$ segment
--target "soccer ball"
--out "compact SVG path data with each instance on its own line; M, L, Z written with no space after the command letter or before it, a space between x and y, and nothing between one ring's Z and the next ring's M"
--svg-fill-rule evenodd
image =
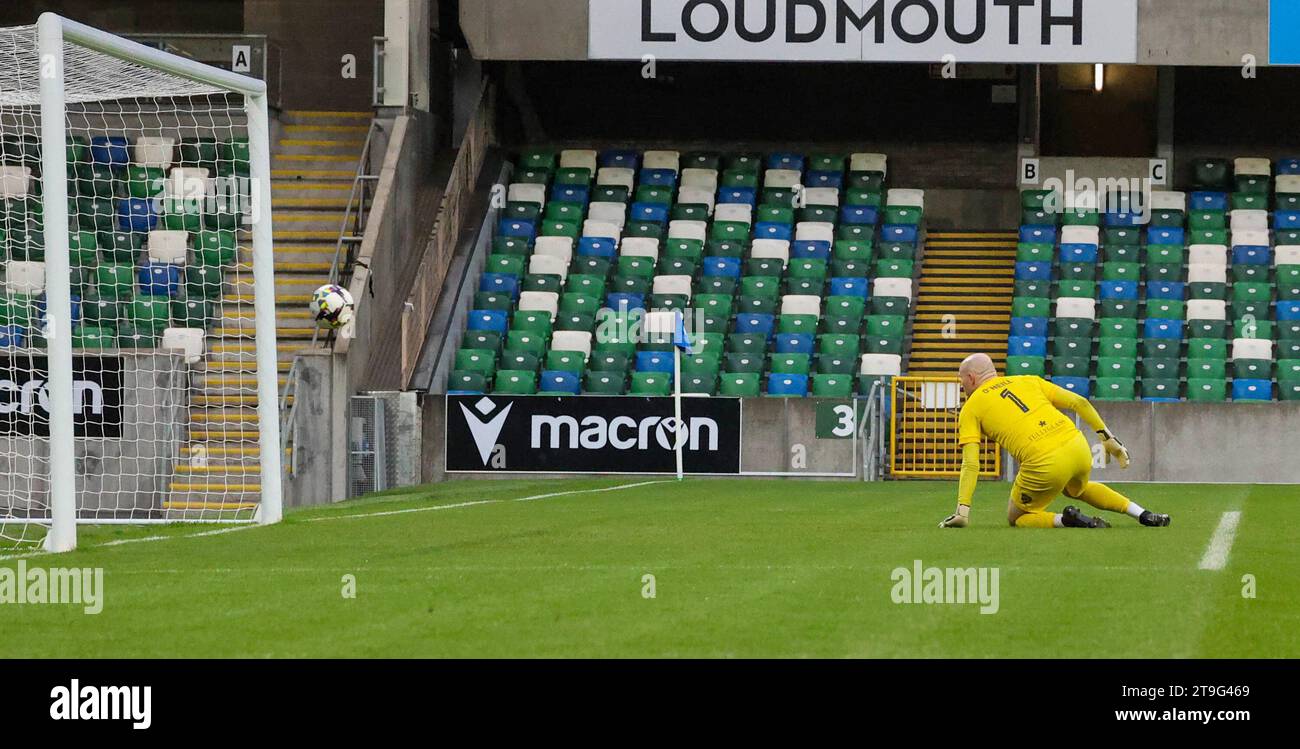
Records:
M309 307L316 322L337 330L351 321L354 311L354 300L346 289L334 284L327 284L319 288L313 293Z

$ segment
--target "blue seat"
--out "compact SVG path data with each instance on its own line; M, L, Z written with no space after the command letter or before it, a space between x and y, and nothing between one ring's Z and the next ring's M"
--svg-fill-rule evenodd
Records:
M753 228L754 239L768 239L790 241L793 236L793 228L789 225L772 222L757 222Z
M637 372L655 372L672 374L674 370L674 357L672 353L656 351L646 351L636 353L635 368Z
M1296 211L1277 211L1274 215L1274 228L1281 230L1300 229L1300 212Z
M1224 211L1228 210L1229 199L1227 193L1212 191L1196 191L1191 194L1189 201L1189 210L1196 211Z
M1180 402L1180 398L1164 397L1145 397L1141 399L1143 402L1154 403L1176 403Z
M709 257L704 260L702 275L706 277L728 277L740 279L742 273L741 258L731 257Z
M645 310L645 299L643 294L616 292L612 292L606 295L606 307L617 312L629 312L635 310Z
M1269 247L1263 246L1240 245L1233 247L1232 251L1233 257L1233 264L1254 265L1269 265L1271 262L1271 251Z
M179 291L180 277L180 267L170 263L158 263L150 262L140 267L138 273L140 293L144 295L176 297Z
M583 237L578 240L577 254L581 256L606 258L612 260L616 258L618 253L617 244L613 239L598 237Z
M745 313L737 316L735 323L735 332L744 334L763 335L770 338L774 328L774 315L765 313Z
M829 287L829 296L854 296L869 299L869 283L867 279L850 277L840 278L830 278Z
M1023 243L1056 243L1057 231L1055 226L1043 225L1027 225L1021 227L1019 233L1019 241Z
M1239 379L1233 381L1232 397L1233 401L1272 401L1272 381L1260 379Z
M1129 211L1114 211L1105 213L1104 223L1107 227L1134 227L1142 225L1142 215Z
M1184 320L1178 320L1158 319L1152 318L1146 320L1144 324L1144 337L1152 339L1168 339L1181 341L1183 338Z
M774 169L795 170L802 171L804 167L804 157L799 154L791 152L777 152L769 155L766 160L766 169Z
M590 192L588 187L580 185L565 185L555 184L550 191L550 200L560 202L568 202L586 204L590 202L589 198Z
M671 188L676 187L677 181L677 172L671 169L655 169L649 168L641 170L639 177L640 184L644 186L665 187Z
M1098 258L1099 252L1097 245L1093 244L1076 243L1060 244L1060 258L1062 263L1096 263Z
M815 346L814 334L808 333L797 333L793 334L783 333L777 335L775 341L775 352L779 354L807 354L811 356L814 352Z
M137 198L128 198L118 201L116 211L117 220L119 229L124 232L145 233L152 231L156 226L159 219L152 200Z
M74 328L80 324L81 320L81 297L77 295L73 294L70 298L71 321ZM45 323L46 297L43 295L34 301L34 307L36 318L43 327Z
M1185 232L1183 228L1177 227L1151 227L1147 233L1147 238L1148 244L1163 245L1178 245L1180 246L1185 244Z
M901 242L914 244L917 242L919 234L918 227L910 225L897 225L885 224L881 230L881 239L885 242Z
M1139 296L1139 285L1137 281L1105 281L1100 284L1099 293L1101 300L1137 300Z
M507 274L483 273L480 279L479 291L492 293L509 295L513 299L517 300L519 296L519 280L516 276Z
M1085 377L1059 376L1055 376L1050 379L1053 383L1062 388L1085 398L1090 397L1091 389L1091 383L1090 378Z
M635 203L631 206L629 217L631 221L636 221L665 224L669 221L669 208L665 205L654 203Z
M25 346L26 338L26 328L18 325L6 325L0 327L0 348L21 348Z
M812 171L807 176L805 180L805 186L809 188L826 188L841 189L843 185L843 174L839 172L823 171Z
M1277 161L1276 171L1278 175L1300 175L1300 158L1284 158Z
M471 331L486 331L504 334L509 330L509 319L508 312L504 310L474 310L469 313L467 329Z
M1030 337L1010 336L1008 340L1007 356L1033 356L1046 358L1047 352L1047 337Z
M1052 266L1050 263L1038 262L1017 262L1015 265L1015 280L1029 280L1050 281L1052 276Z
M1276 319L1279 321L1293 321L1300 320L1300 301L1278 301L1276 311Z
M840 215L842 223L850 225L868 225L873 226L879 222L879 212L877 208L869 206L846 206L841 209Z
M832 248L831 242L822 240L799 240L792 243L790 250L791 259L803 260L807 259L814 260L830 261Z
M754 188L744 187L728 187L719 189L717 203L722 204L744 204L752 206L756 205L756 197L757 193Z
M539 382L539 392L578 395L580 391L580 381L577 374L569 371L545 370L541 375Z
M1186 284L1182 282L1152 281L1147 284L1147 299L1172 300L1176 300L1180 301L1185 299L1185 290Z
M782 397L806 397L808 393L808 379L807 375L791 374L773 374L769 376L767 394L771 396Z
M127 138L118 136L96 136L91 139L91 158L94 163L117 167L124 167L130 164L129 142Z
M497 233L499 236L520 238L532 240L536 235L536 225L531 221L527 221L509 218L500 220L497 227Z
M1028 318L1018 317L1011 320L1009 337L1026 338L1046 338L1049 330L1049 318L1043 317Z
M626 149L611 149L602 152L599 156L598 163L601 168L621 168L636 169L640 162L640 153L634 150Z

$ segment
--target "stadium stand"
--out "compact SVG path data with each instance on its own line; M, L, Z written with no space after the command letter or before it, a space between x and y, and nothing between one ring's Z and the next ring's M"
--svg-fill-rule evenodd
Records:
M682 310L695 345L682 362L682 392L700 395L843 398L882 376L901 374L923 231L924 191L887 188L888 159L884 154L723 154L650 151L531 150L519 157L448 388L452 393L570 393L662 395L673 391L672 338L641 334L640 325L646 311Z
M1070 211L1058 216L1033 209L1048 197L1044 191L1024 191L1025 218L1016 268L1016 293L1007 350L1009 372L1046 375L1063 387L1098 400L1193 401L1198 402L1300 400L1300 212L1300 179L1282 169L1275 174L1267 158L1205 159L1196 164L1191 192L1154 192L1147 224L1137 213Z

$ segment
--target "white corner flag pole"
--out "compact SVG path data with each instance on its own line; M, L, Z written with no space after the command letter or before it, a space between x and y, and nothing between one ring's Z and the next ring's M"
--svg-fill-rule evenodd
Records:
M680 481L684 479L683 460L684 441L688 438L688 433L683 424L682 419L681 361L681 348L674 344L674 390L675 422L678 433L676 439L676 462L677 480Z

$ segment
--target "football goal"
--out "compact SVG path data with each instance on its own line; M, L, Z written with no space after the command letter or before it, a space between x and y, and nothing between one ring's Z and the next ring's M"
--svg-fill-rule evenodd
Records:
M281 518L281 455L270 189L269 120L264 82L163 52L47 13L35 25L0 29L0 252L4 282L0 292L0 548L74 549L78 524L195 523L273 523Z

